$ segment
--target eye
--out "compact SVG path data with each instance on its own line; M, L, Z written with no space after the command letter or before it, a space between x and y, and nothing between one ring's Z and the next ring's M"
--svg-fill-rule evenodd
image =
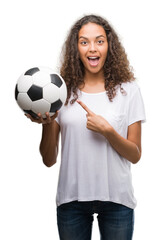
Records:
M80 44L83 45L87 45L87 41L81 41Z
M104 41L102 40L98 40L97 44L98 43L100 45L104 43Z
M89 43L85 40L80 40L80 42L79 43L84 46L85 46Z

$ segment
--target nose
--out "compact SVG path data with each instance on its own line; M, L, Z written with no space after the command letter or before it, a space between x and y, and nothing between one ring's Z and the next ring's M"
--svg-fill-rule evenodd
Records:
M89 46L89 51L92 52L96 52L97 50L97 49L94 42L91 42Z

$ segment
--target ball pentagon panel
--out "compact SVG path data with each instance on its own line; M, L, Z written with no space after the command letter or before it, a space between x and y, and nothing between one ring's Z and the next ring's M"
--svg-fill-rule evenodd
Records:
M15 89L15 98L17 102L18 92L19 94L18 88L18 84L16 84Z
M25 113L29 114L34 118L39 119L39 118L36 113L31 110L24 110Z
M51 104L50 112L53 112L54 113L62 107L63 103L59 98L58 100Z
M40 71L39 68L35 67L36 68L32 68L28 70L24 73L24 75L28 75L31 76L35 74L36 72Z
M31 100L34 101L40 100L43 96L43 92L41 91L43 91L41 87L34 85L32 85L28 91L27 93Z
M61 78L58 74L52 74L50 75L51 79L51 83L52 83L58 87L60 88L62 86L63 82Z

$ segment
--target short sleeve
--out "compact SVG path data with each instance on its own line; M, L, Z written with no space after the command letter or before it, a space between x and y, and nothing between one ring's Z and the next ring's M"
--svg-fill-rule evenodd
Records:
M138 86L134 88L130 95L129 106L128 121L128 125L130 125L138 121L144 122L146 121L145 110L143 99L141 93L139 86Z
M60 126L59 119L59 113L58 115L55 119L55 120Z

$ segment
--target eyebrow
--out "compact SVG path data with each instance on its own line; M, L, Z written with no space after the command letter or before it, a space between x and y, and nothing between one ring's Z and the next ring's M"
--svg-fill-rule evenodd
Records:
M95 38L97 39L101 37L105 38L107 38L103 35L100 35ZM80 36L79 39L81 38L88 39L88 38L84 36Z

